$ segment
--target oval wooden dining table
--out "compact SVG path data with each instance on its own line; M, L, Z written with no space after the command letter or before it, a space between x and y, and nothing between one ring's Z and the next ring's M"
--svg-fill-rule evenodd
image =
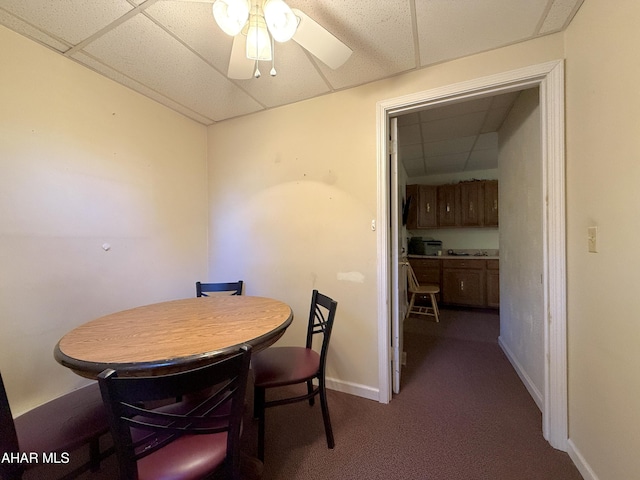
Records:
M270 298L240 295L236 296L217 296L183 299L142 306L104 316L81 325L63 336L54 348L54 357L58 362L81 376L94 379L106 368L114 369L122 376L157 375L194 368L210 363L238 349L243 344L251 345L255 352L270 346L281 337L294 318L291 308L283 302Z

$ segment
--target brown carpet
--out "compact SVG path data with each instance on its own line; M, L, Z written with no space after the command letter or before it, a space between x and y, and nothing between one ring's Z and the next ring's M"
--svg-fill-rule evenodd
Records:
M329 403L336 444L335 450L327 450L319 406L311 408L305 403L268 410L264 479L342 479L527 480L577 480L582 478L567 454L553 449L543 438L541 432L541 414L498 345L499 319L496 313L443 310L441 323L437 325L429 320L409 318L405 324L405 349L407 356L401 391L388 405L333 391L329 393ZM254 448L254 432L248 431L245 437L248 449Z
M497 313L443 310L441 324L435 324L430 320L410 318L405 323L405 349L408 363L403 370L402 390L388 405L333 391L329 391L329 405L336 443L335 450L327 449L320 409L304 403L274 408L267 411L264 480L328 479L505 480L578 480L582 478L567 454L553 449L542 437L540 412L497 344L499 321ZM256 426L249 409L242 440L247 454L256 454ZM100 473L82 477L97 480L116 479L116 466L112 456L104 465Z

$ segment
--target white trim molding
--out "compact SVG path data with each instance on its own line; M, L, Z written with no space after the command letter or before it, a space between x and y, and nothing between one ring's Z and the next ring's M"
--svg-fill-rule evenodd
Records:
M544 270L543 277L545 322L544 329L545 366L544 390L542 394L543 434L552 446L567 452L568 443L567 347L566 314L566 233L565 186L564 93L564 62L558 60L493 75L378 102L377 107L377 169L378 179L377 224L381 227L389 224L390 177L388 148L389 118L419 108L441 105L453 102L536 87L540 89L542 147L543 195L546 210L543 215L544 257ZM379 401L385 404L391 400L390 303L390 242L388 228L377 228L378 269Z

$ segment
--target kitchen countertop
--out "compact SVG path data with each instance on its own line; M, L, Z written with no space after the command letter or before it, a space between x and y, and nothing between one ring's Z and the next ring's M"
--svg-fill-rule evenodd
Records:
M468 255L452 255L444 254L439 256L433 255L426 255L410 254L406 256L409 258L440 259L452 259L475 260L499 260L499 256L477 255L472 254Z

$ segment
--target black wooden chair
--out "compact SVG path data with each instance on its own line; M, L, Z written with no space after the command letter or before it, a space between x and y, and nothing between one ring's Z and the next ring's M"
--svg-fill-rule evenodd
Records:
M73 478L90 469L94 471L98 470L101 460L114 450L100 451L100 437L109 433L109 427L99 388L97 383L78 389L35 408L14 419L11 411L1 374L0 377L0 457L21 458L20 455L34 453L38 455L38 462L0 461L0 478L13 480L22 478L24 471L45 463L49 464L48 476L55 477ZM70 458L62 455L75 455L75 451L85 445L89 445L89 459L69 473L64 462ZM59 464L51 463L52 459L58 459Z
M213 474L235 479L240 479L240 437L245 395L251 352L250 347L244 346L237 352L213 364L187 371L149 377L118 377L115 371L109 369L101 373L98 378L116 448L121 480L194 479L208 478ZM183 396L190 399L179 403L170 403L157 409L147 406Z
M328 448L334 448L334 441L326 397L325 378L325 369L328 347L337 306L337 302L315 290L313 290L305 347L271 347L255 354L252 361L252 367L255 375L254 392L254 415L258 420L258 458L264 461L265 409L272 407L307 400L313 406L315 397L319 394ZM307 387L307 393L297 396L266 401L266 389L305 383ZM317 334L323 336L320 354L312 349L313 336ZM312 384L315 378L318 383L317 387Z
M230 295L242 295L243 283L242 279L237 282L219 283L206 283L196 282L196 293L197 297L208 296L205 292L234 292Z

